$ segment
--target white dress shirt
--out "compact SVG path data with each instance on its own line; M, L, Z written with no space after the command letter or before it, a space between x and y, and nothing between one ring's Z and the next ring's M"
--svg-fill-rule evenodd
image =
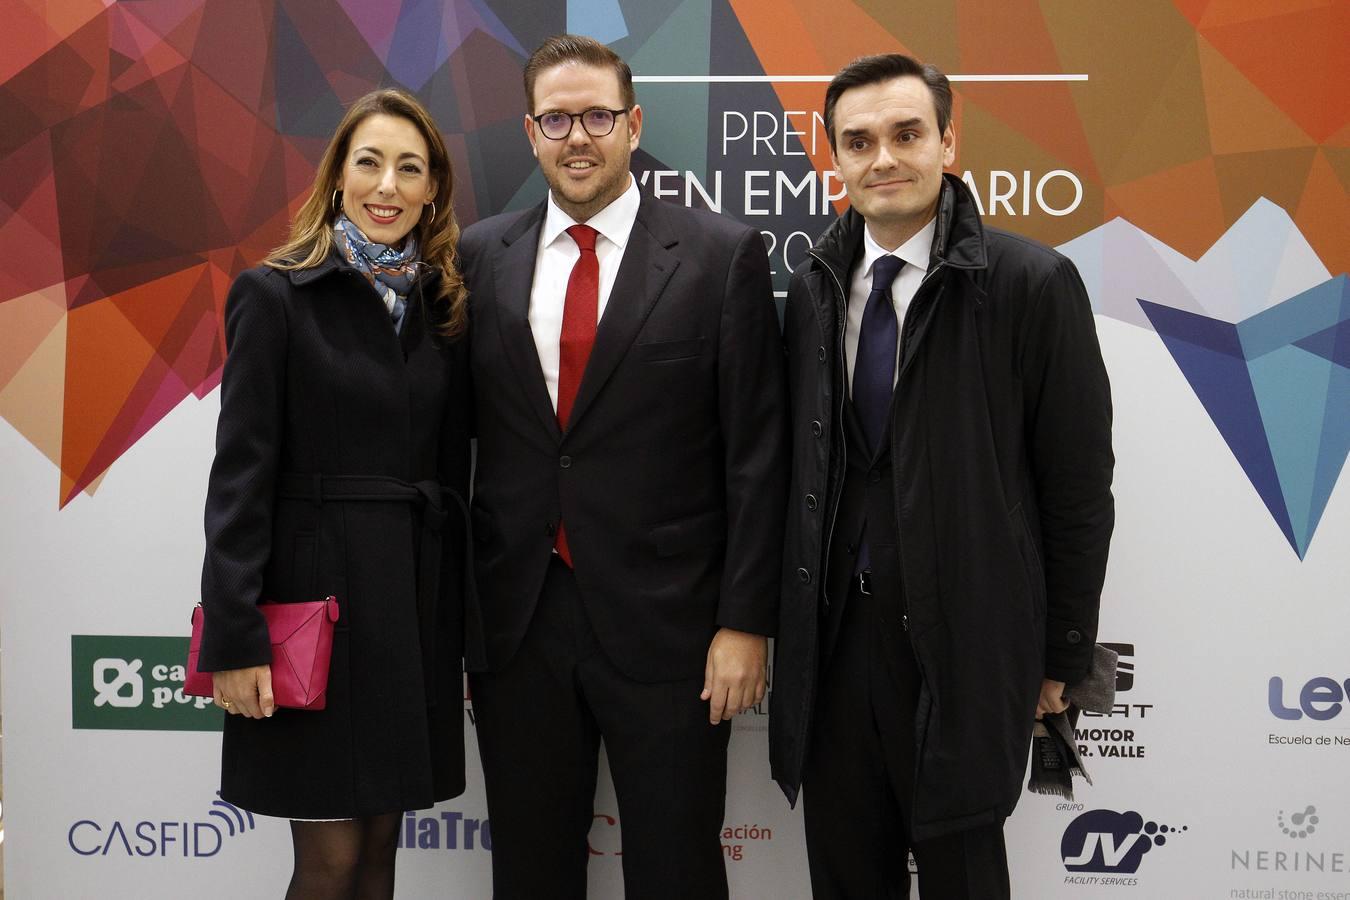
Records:
M902 334L905 314L927 271L936 225L935 218L892 253L884 249L873 238L868 227L864 229L864 253L851 278L847 306L844 337L849 396L864 310L871 290L872 273L875 262L883 255L894 255L903 260L904 264L891 286L891 295L897 320L897 334ZM897 340L897 363L900 342ZM898 379L898 364L894 377Z
M578 223L557 206L550 190L545 219L541 229L529 306L528 321L534 338L541 367L555 412L557 408L560 359L560 340L567 285L573 267L581 253L566 229ZM584 223L597 230L596 251L599 267L597 322L602 319L640 205L640 196L636 182L630 176L629 186L621 196Z

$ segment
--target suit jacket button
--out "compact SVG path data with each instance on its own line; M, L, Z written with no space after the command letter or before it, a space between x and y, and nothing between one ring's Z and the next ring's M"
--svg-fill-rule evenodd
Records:
M814 511L817 507L817 499L814 494L808 493L805 497L805 503L808 509L809 510Z
M817 353L818 359L823 364L826 360L826 350L824 346L820 346Z
M804 584L809 584L812 579L808 570L804 568L797 568L797 575L800 581Z
M881 472L872 469L868 474L868 482L873 484L878 483L881 479Z
M1069 644L1076 644L1080 643L1082 639L1082 635L1080 631L1076 629L1070 629L1066 635L1066 639Z
M556 528L553 522L546 523L545 532L547 536L552 537L556 536Z
M823 432L823 424L818 420L814 420L811 424L812 435L818 438L822 436Z
M570 467L572 463L570 456L565 455L560 457L559 461L560 467L565 469Z

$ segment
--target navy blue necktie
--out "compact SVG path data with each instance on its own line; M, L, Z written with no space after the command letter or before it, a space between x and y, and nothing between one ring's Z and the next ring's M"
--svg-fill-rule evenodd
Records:
M877 453L889 412L893 392L898 343L898 325L890 290L891 285L904 263L900 258L885 254L873 264L872 285L863 313L854 364L852 402L873 455Z
M852 401L873 457L878 452L889 413L894 387L894 377L898 346L898 327L890 287L905 262L896 256L884 255L873 264L872 286L863 313L854 364ZM870 553L864 520L858 555L855 561L855 572L870 570Z

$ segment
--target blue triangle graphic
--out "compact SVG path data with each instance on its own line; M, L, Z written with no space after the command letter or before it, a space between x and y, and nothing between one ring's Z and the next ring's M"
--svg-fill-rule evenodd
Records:
M1343 274L1235 324L1140 299L1139 303L1298 557L1304 558L1350 450L1350 289L1350 280Z
M1222 321L1140 300L1141 306L1276 522L1292 546L1298 549L1245 360L1241 354L1236 326Z

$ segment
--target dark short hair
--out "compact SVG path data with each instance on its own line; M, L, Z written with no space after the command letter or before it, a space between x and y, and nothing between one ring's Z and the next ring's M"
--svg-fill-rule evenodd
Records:
M536 80L541 73L558 65L573 63L602 68L611 68L615 72L621 91L624 108L632 108L636 102L631 69L627 63L605 44L586 36L570 34L560 34L548 38L531 54L524 67L523 74L528 112L534 113L533 91Z
M831 81L826 91L824 109L824 122L831 148L835 149L834 111L838 100L847 90L908 76L917 77L927 86L934 103L939 134L945 133L951 118L952 106L952 94L949 79L936 66L921 63L910 56L893 53L859 57L843 68Z

